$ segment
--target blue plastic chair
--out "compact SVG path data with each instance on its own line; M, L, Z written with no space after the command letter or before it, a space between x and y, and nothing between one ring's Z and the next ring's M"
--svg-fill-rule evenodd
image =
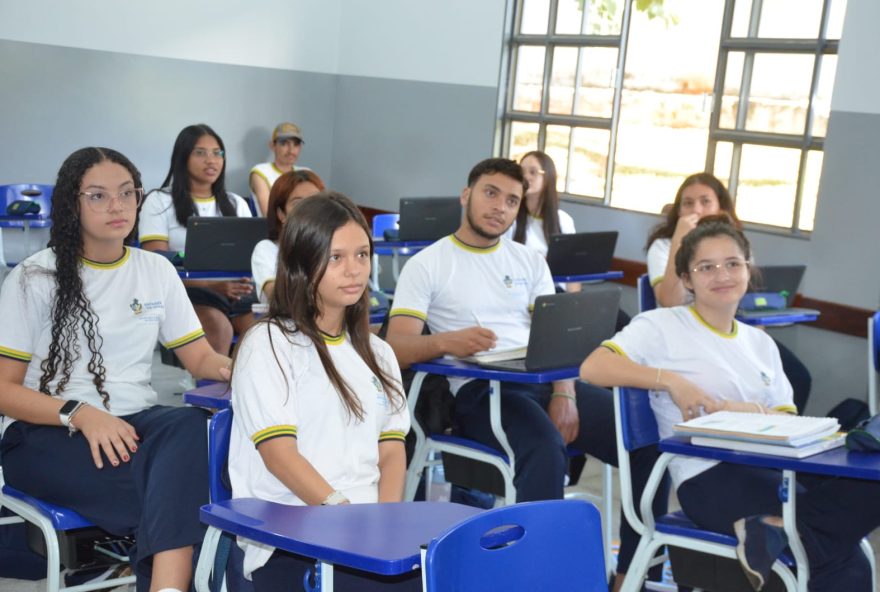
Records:
M372 223L372 235L375 240L384 240L384 234L385 230L396 229L399 227L399 214L395 213L387 213L385 214L377 214L373 216ZM388 253L380 253L383 254L391 254L389 248Z
M477 591L484 592L518 590L538 590L604 592L608 590L603 554L600 516L596 507L585 501L555 500L523 503L495 509L476 515L451 528L430 542L423 560L423 578L426 592L444 592L450 590L461 592Z
M869 394L868 398L870 414L873 417L878 411L878 372L880 372L880 311L877 311L872 317L868 319L868 376Z
M48 503L28 495L4 483L0 497L0 507L5 507L25 521L35 525L42 533L45 541L47 564L47 573L46 588L47 592L61 592L65 590L80 589L77 587L61 587L61 559L58 536L59 532L71 531L84 528L94 527L94 524L74 511L66 508ZM135 575L130 575L111 579L91 585L90 590L95 589L112 588L136 582ZM3 519L2 525L16 519Z
M639 312L645 312L657 308L657 304L655 294L649 278L648 274L642 274L638 279L637 285L639 308Z
M54 186L43 184L12 184L8 185L0 185L0 214L6 214L7 206L16 201L31 201L40 204L40 214L47 216L51 211L51 202ZM0 220L0 228L22 228L24 225L22 221L10 220ZM31 220L30 227L35 228L41 228L51 226L51 221L47 219Z
M667 453L662 454L657 461L640 500L640 515L636 515L628 453L649 446L656 445L659 440L658 428L647 391L641 389L614 387L615 418L622 507L626 518L630 525L642 536L627 573L623 588L624 592L639 590L657 550L665 545L693 550L736 560L737 537L700 529L680 511L670 513L655 519L651 508L654 496L674 455ZM778 574L789 591L797 590L797 580L790 568L794 566L794 561L784 554L773 566L773 571Z

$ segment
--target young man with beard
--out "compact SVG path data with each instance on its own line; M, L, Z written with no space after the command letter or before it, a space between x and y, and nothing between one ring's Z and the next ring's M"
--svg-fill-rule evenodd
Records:
M387 336L402 368L445 355L464 357L496 347L502 349L527 346L531 320L531 308L537 296L555 292L547 262L537 251L501 237L516 218L527 185L520 165L511 160L496 158L482 161L472 169L460 197L465 214L458 230L415 255L405 266L396 287ZM611 394L606 390L569 380L540 385L502 383L501 420L516 458L515 484L518 502L562 498L568 458L566 444L616 465ZM450 378L450 385L455 398L455 420L462 435L500 450L499 444L490 431L488 381ZM426 323L432 334L421 335Z

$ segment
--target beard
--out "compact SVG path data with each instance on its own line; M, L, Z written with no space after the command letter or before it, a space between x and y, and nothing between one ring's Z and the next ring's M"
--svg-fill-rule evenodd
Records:
M509 225L500 232L494 233L487 230L478 224L473 216L470 199L468 202L465 212L468 224L473 232L484 239L493 240L500 238L509 229L510 225Z

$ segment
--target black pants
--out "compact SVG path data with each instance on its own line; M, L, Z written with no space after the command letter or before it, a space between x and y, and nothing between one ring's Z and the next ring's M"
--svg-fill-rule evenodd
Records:
M514 479L518 502L553 499L561 499L568 460L568 452L559 432L546 411L551 398L552 384L534 385L506 382L501 384L501 411L502 425L516 458L516 472ZM580 423L578 436L569 446L614 466L618 466L615 436L612 391L576 381L576 396ZM461 435L500 450L500 445L492 434L489 417L488 381L473 381L464 385L455 396L455 415ZM634 494L639 500L657 457L656 449L646 448L630 454ZM621 543L618 558L618 571L625 574L639 541L639 536L622 517L620 532ZM657 493L654 509L656 515L665 514L668 500L668 488L665 484Z
M774 339L778 349L784 373L793 387L793 399L799 414L804 414L806 406L808 402L812 384L812 378L808 369L804 364L789 348L779 341Z
M134 535L137 540L132 559L139 592L149 590L153 555L159 552L201 543L205 527L199 522L199 508L208 502L206 414L202 409L157 406L123 418L134 427L140 439L137 451L131 455L131 460L116 467L105 461L103 470L95 467L87 440L80 432L69 438L67 427L36 425L18 421L6 430L1 443L5 483L42 500L73 509L106 531L119 535Z
M252 577L255 592L287 592L306 589L301 584L309 573L314 574L316 570L316 562L312 559L278 550L276 550L264 566L254 571ZM334 590L341 592L421 592L421 571L416 571L400 576L386 577L344 568L334 567Z
M855 592L871 590L870 566L859 545L860 541L880 524L880 482L802 474L798 476L797 501L797 528L810 564L809 591L814 592ZM732 523L741 518L756 515L781 515L781 504L777 496L782 474L778 470L722 463L682 483L677 492L683 510L694 523L704 529L733 534Z

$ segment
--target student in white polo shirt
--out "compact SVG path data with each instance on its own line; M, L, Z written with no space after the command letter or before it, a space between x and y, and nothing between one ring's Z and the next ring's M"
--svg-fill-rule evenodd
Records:
M250 217L251 213L245 201L240 196L225 190L225 149L222 140L216 132L205 124L189 125L179 133L174 145L169 169L161 189L150 192L146 197L139 219L139 239L143 250L182 252L185 246L188 219L192 216L227 216ZM251 279L245 277L234 280L185 280L184 284L210 344L220 353L228 354L234 333L241 334L253 324L252 305L255 301Z
M187 369L196 376L222 380L230 361L210 348L175 270L165 258L124 245L132 236L143 191L139 172L126 157L108 148L84 148L71 154L60 169L52 198L52 222L49 247L24 260L9 274L0 293L0 405L3 421L2 453L4 482L37 498L73 509L110 533L135 536L137 543L132 559L138 590L189 590L193 546L202 540L204 528L198 521L198 508L207 501L207 448L204 435L205 413L195 408L161 407L150 383L153 353L157 340L174 350Z
M293 123L285 122L276 126L268 145L274 156L273 160L255 165L250 171L249 182L252 200L256 206L257 215L268 216L269 208L269 193L274 184L282 174L293 171L310 170L306 167L296 165L304 143L303 135L299 126Z
M279 242L278 271L267 317L256 324L242 339L233 367L232 387L234 411L229 466L234 497L252 497L295 505L395 502L401 501L405 475L404 437L411 426L398 368L392 349L369 331L369 285L372 247L369 229L360 211L347 197L331 192L323 192L301 200L283 226ZM240 538L245 553L244 572L258 591L290 590L313 565L314 561ZM337 568L334 582L336 590L421 590L419 575L390 580Z

